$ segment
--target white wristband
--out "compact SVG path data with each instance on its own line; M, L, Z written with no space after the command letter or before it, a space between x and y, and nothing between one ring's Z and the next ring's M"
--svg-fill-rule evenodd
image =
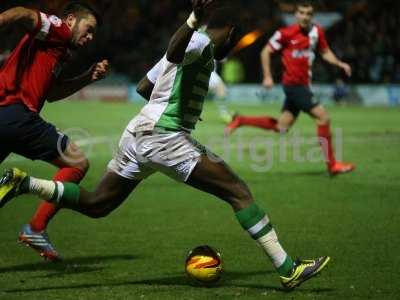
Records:
M192 29L196 30L198 26L198 21L194 13L195 12L192 12L186 22L188 26Z

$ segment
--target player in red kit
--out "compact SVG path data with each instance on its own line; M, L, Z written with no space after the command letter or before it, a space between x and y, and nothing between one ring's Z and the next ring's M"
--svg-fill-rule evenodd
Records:
M73 94L85 86L104 77L109 63L105 60L92 66L89 70L71 79L64 78L62 70L64 65L68 63L71 51L84 46L94 38L95 32L100 20L98 13L87 5L77 2L72 2L66 6L61 18L34 10L21 7L12 8L0 14L0 28L10 25L20 27L26 33L0 69L0 163L4 161L10 153L15 153L32 160L41 160L60 168L54 178L59 181L80 182L87 172L89 165L88 160L80 149L65 135L57 131L55 126L44 121L39 115L45 101L52 102L63 99ZM19 241L38 251L41 256L49 260L56 260L60 257L50 242L45 230L49 221L57 213L58 207L43 201L29 224L24 225L19 235Z
M236 115L230 124L226 127L225 131L228 135L241 126L251 126L282 133L287 132L295 122L300 112L305 112L315 119L317 126L317 132L326 161L329 173L333 175L350 172L356 167L352 164L336 161L331 139L330 120L328 113L322 105L313 99L313 95L310 88L312 73L312 64L315 57L315 52L319 52L325 61L342 69L350 77L352 72L350 65L339 60L330 49L326 40L324 32L320 26L312 23L314 8L310 2L305 1L298 4L295 15L298 23L279 30L274 34L262 52L261 57L264 75L263 86L269 89L274 86L270 67L271 55L281 51L284 73L282 81L286 97L281 116L277 119L268 116L254 117Z

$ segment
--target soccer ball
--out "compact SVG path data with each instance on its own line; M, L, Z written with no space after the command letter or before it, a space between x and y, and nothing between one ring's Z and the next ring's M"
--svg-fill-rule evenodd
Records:
M185 265L186 273L190 278L196 281L204 284L208 284L217 282L220 278L223 270L222 265L221 254L215 249L206 245L197 247L190 251L187 257Z

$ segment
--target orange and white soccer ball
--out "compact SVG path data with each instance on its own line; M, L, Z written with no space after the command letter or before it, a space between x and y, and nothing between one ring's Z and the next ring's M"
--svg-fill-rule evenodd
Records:
M197 247L190 251L186 260L185 269L188 276L198 282L208 284L217 282L220 278L223 271L221 255L219 251L209 246L206 245Z

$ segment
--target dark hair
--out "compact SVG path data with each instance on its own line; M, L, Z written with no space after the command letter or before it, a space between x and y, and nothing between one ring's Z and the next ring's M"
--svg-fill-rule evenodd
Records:
M313 1L307 0L309 1L305 0L300 0L302 1L297 1L296 6L296 10L300 7L310 7L314 8L314 4Z
M80 18L81 18L88 15L93 15L95 18L99 26L101 26L103 22L101 15L92 6L87 3L80 1L74 1L68 3L64 6L63 13L63 18L66 18L69 14L73 14Z

